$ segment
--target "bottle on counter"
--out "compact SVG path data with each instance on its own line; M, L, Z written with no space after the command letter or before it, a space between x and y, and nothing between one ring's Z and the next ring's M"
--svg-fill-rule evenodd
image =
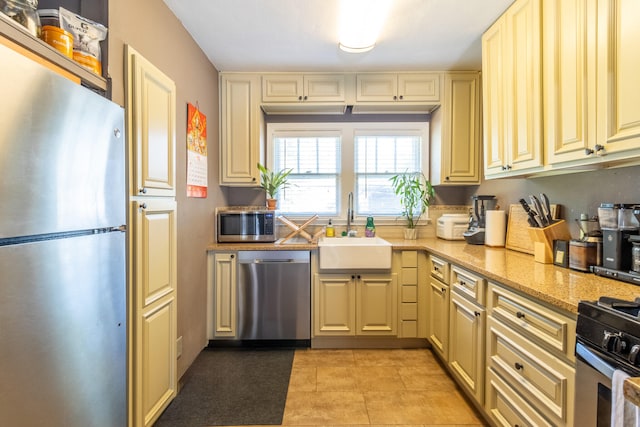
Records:
M375 237L375 228L374 221L373 217L369 216L371 217L367 217L367 220L365 228L365 237Z
M335 235L335 230L333 225L331 219L330 219L327 226L325 228L325 236L328 237L334 237Z

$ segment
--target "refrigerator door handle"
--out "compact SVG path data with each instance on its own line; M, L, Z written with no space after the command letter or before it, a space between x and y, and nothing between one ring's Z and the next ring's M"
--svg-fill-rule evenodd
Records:
M124 224L116 227L112 227L109 231L114 232L120 231L121 232L126 232L127 230L127 226Z

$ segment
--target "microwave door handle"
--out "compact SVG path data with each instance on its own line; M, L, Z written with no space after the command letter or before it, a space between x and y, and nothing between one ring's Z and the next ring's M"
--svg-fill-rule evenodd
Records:
M586 361L588 365L595 369L610 380L612 379L615 368L610 365L605 361L588 349L587 347L580 343L576 343L576 354Z

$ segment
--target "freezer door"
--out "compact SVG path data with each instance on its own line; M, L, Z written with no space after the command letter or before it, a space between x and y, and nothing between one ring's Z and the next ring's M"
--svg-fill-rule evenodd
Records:
M118 232L0 247L0 369L0 426L34 426L96 427L127 426L125 272L125 233Z
M2 95L3 109L0 119L0 238L22 236L115 226L125 223L126 206L124 119L123 109L110 101L74 83L0 44L0 91Z

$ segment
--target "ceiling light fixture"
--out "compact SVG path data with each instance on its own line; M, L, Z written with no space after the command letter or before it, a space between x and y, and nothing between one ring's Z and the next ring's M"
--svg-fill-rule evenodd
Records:
M387 17L391 4L392 0L341 0L340 21L340 39L339 46L341 50L351 53L360 53L369 51L375 46L376 40Z

